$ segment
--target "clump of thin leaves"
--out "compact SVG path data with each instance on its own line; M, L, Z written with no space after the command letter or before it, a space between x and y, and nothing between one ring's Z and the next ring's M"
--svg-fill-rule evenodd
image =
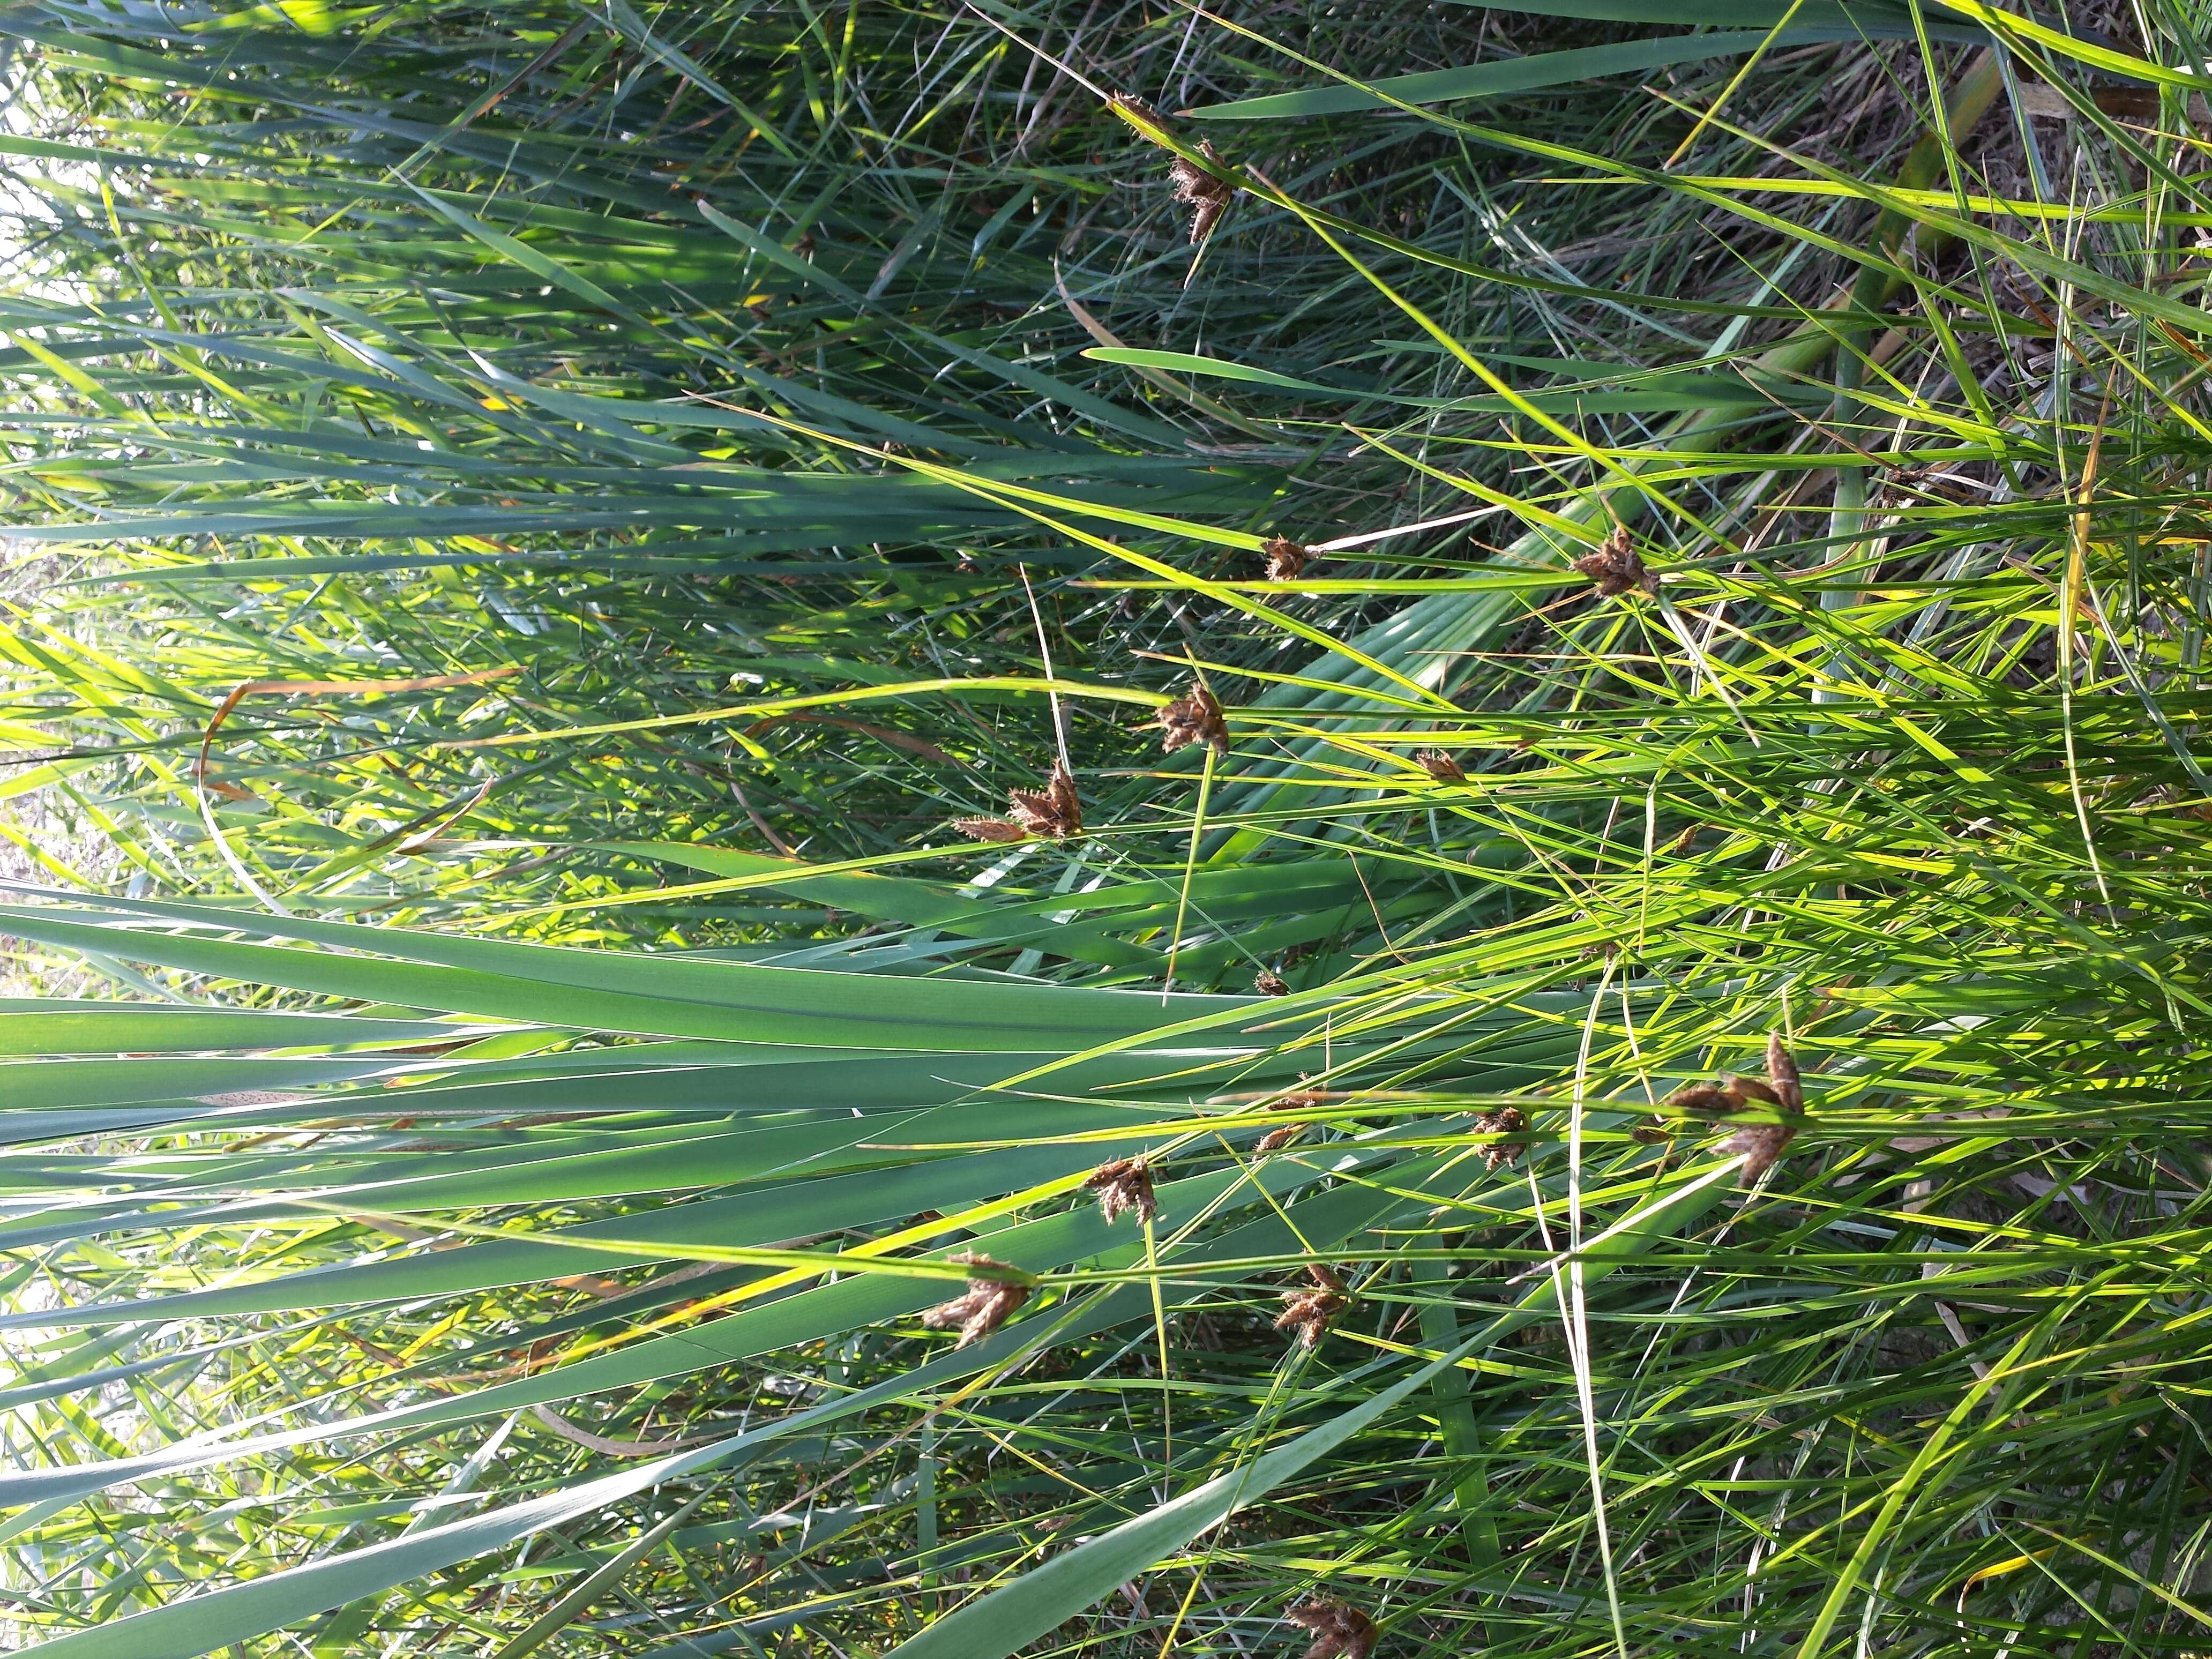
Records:
M23 199L49 204L11 307L15 518L76 562L8 635L24 786L70 790L143 874L127 890L18 890L0 927L117 992L8 1006L6 1572L15 1630L64 1654L1312 1654L2197 1651L2207 1612L2202 1275L2212 783L2204 768L2206 46L2179 9L2033 16L1959 4L1733 3L1668 25L1497 9L1472 33L1403 12L633 10L598 15L451 8L151 15L43 4L4 17L41 129L13 141Z

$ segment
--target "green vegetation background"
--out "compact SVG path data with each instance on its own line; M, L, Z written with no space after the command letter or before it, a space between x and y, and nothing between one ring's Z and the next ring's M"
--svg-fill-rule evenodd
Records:
M0 309L8 533L0 775L21 879L0 907L22 994L0 1004L0 1616L57 1659L302 1655L836 1656L2185 1654L2207 1641L2207 271L2212 54L2195 0L2021 9L1952 0L1527 0L1516 7L1112 0L149 5L36 0L0 8L12 276Z

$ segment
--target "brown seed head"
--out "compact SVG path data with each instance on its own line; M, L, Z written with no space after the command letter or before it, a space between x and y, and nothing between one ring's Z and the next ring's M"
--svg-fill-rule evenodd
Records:
M1271 970L1262 968L1255 976L1255 989L1261 994L1271 997L1288 996L1291 993L1291 988L1284 979Z
M1635 548L1626 526L1617 526L1600 548L1573 561L1571 568L1595 582L1599 598L1610 598L1635 589L1653 595L1658 589L1657 576L1646 568Z
M1179 155L1170 163L1170 173L1176 199L1193 210L1188 238L1193 244L1201 243L1211 232L1232 199L1233 187L1211 172ZM1219 166L1224 161L1209 141L1201 141L1199 153L1209 162Z
M1698 1084L1685 1086L1670 1096L1666 1103L1668 1107L1679 1112L1705 1114L1725 1113L1739 1109L1744 1103L1742 1097L1724 1085Z
M1158 1214L1152 1171L1143 1158L1135 1158L1113 1161L1100 1166L1084 1182L1085 1188L1097 1192L1100 1209L1104 1220L1110 1224L1124 1212L1133 1213L1140 1223L1152 1223Z
M1270 1132L1257 1143L1256 1152L1267 1153L1279 1150L1295 1141L1305 1133L1310 1126L1303 1123L1294 1123Z
M1755 1182L1773 1168L1794 1138L1796 1128L1790 1124L1752 1124L1737 1128L1718 1148L1723 1155L1746 1154L1742 1172L1747 1180Z
M1273 1323L1276 1330L1295 1334L1304 1347L1316 1347L1330 1323L1346 1304L1346 1285L1334 1271L1318 1263L1308 1265L1307 1273L1317 1287L1311 1291L1290 1291L1283 1293L1284 1309Z
M1504 1137L1516 1135L1528 1127L1525 1116L1516 1107L1505 1106L1492 1113L1480 1115L1476 1120L1476 1127L1480 1133ZM1484 1148L1482 1154L1489 1169L1494 1170L1502 1164L1510 1168L1522 1151L1522 1142L1501 1138Z
M1011 817L1026 833L1060 839L1079 833L1083 826L1080 806L1073 779L1063 762L1055 762L1044 789L1041 792L1014 788L1009 791Z
M1144 100L1130 94L1116 93L1109 96L1109 106L1146 137L1155 143L1160 143L1166 134L1166 125L1159 115Z
M1770 1080L1781 1106L1792 1112L1802 1111L1803 1103L1801 1073L1794 1057L1779 1036L1771 1034L1767 1044L1767 1069Z
M1313 1597L1285 1612L1285 1620L1310 1632L1315 1638L1304 1659L1369 1659L1381 1634L1374 1622L1363 1613L1341 1601Z
M1261 551L1266 562L1266 574L1269 580L1280 581L1294 580L1304 571L1311 556L1309 548L1279 534L1263 543Z
M1184 696L1162 708L1155 722L1163 733L1163 750L1170 753L1193 744L1207 744L1218 754L1227 754L1230 742L1221 705L1205 686L1194 684Z
M1443 751L1431 749L1420 751L1414 756L1415 761L1436 781L1446 782L1464 782L1466 775L1455 759Z
M977 842L1001 844L1018 842L1027 838L1028 833L1022 826L1006 819L989 817L969 817L954 820L951 827L960 834Z
M1755 1099L1768 1105L1779 1106L1783 1103L1780 1096L1765 1083L1753 1078L1731 1075L1723 1079L1723 1091L1741 1103Z
M923 1313L923 1324L933 1329L957 1329L961 1333L956 1348L962 1348L992 1334L1030 1297L1028 1286L994 1279L970 1278L965 1293ZM982 1255L964 1252L948 1260L981 1267L1002 1268L1007 1266Z

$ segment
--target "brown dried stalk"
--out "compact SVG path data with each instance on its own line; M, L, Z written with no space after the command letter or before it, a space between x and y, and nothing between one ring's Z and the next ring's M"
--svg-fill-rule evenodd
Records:
M963 1348L995 1332L1030 1296L1029 1286L995 1279L970 1278L965 1293L923 1313L922 1322L931 1329L959 1329L960 1336L955 1348ZM1005 1269L1009 1266L983 1255L964 1252L948 1259L976 1267Z
M1141 1224L1149 1224L1157 1218L1158 1211L1151 1169L1142 1157L1111 1161L1095 1170L1084 1183L1085 1188L1097 1192L1100 1209L1104 1220L1110 1224L1124 1212L1133 1213Z
M1312 1597L1285 1612L1285 1620L1310 1632L1315 1638L1304 1659L1368 1659L1380 1638L1378 1627L1364 1613L1340 1601Z

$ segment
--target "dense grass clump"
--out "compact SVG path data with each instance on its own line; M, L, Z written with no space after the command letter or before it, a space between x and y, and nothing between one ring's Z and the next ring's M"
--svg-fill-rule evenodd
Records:
M2193 6L2011 10L1955 0L1698 0L1678 17L1607 0L1475 7L1127 4L107 6L9 9L9 157L7 786L93 848L26 831L0 923L53 994L4 1003L1 1547L11 1637L75 1655L1000 1656L2196 1653L2212 1620L2205 1310L2212 775L2206 770L2211 52Z

